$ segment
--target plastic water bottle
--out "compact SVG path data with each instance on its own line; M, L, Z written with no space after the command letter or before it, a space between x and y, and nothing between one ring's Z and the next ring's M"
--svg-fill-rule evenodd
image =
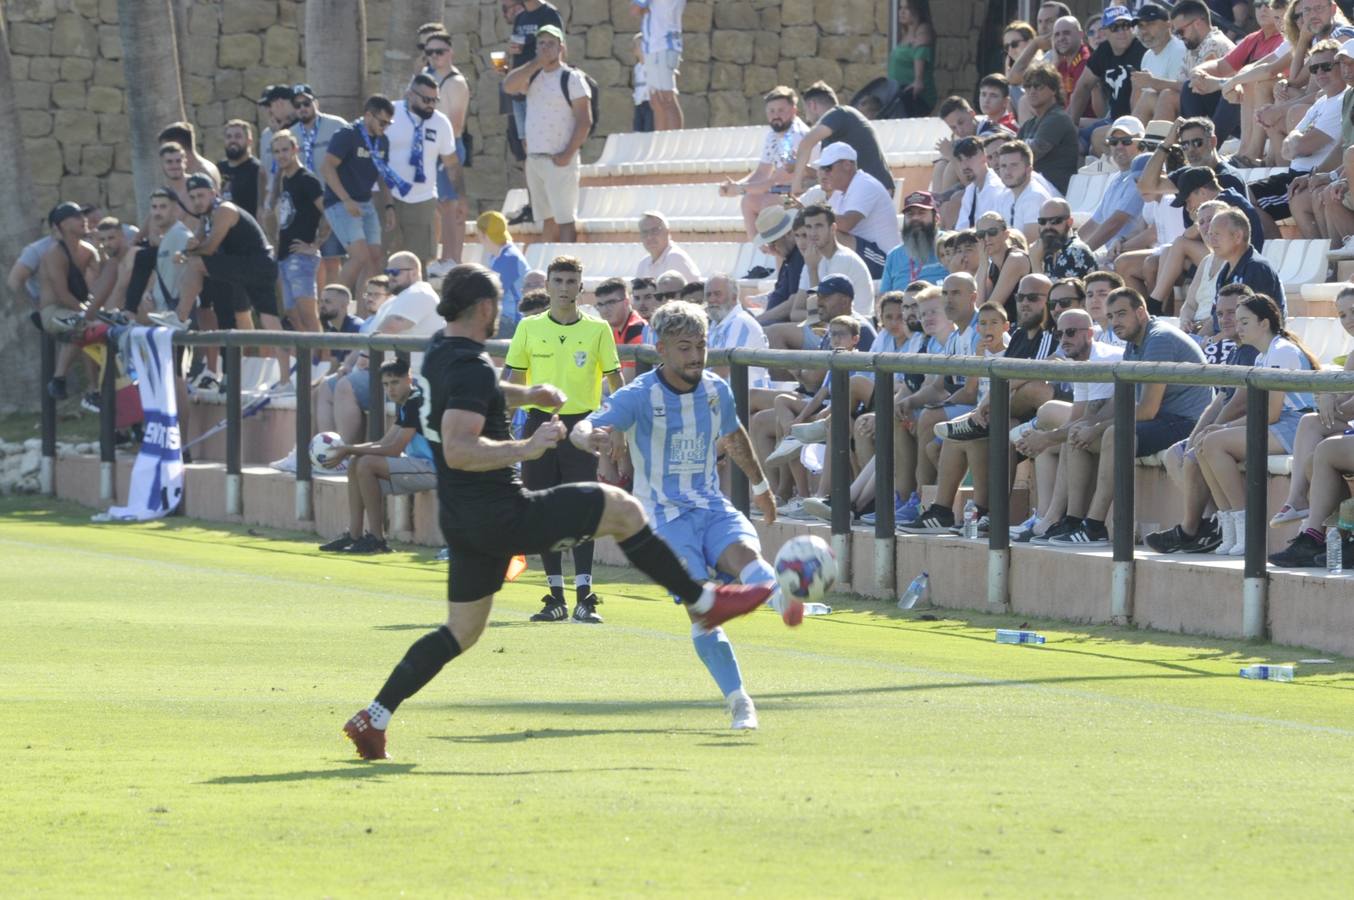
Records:
M913 579L897 604L898 608L902 610L912 609L918 602L929 598L929 575L924 571Z
M1294 676L1293 665L1252 665L1240 669L1239 673L1241 677L1249 679L1291 682Z
M966 503L963 510L963 537L971 540L978 538L977 529L977 505L971 498Z
M819 602L804 602L804 616L810 616L829 615L832 611L832 607L826 604Z
M1339 527L1329 527L1326 531L1326 545L1327 573L1333 575L1341 575L1343 571L1342 536Z
M1007 644L1045 644L1045 637L1037 632L1014 629L997 629L996 634L996 642Z

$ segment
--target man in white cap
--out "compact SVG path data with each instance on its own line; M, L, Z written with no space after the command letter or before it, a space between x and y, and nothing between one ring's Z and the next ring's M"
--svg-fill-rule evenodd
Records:
M793 234L795 217L794 210L778 205L760 211L756 220L757 244L764 247L779 260L774 288L764 298L764 310L758 321L763 325L789 321L792 304L788 302L797 291L799 282L804 266L804 260Z
M1141 215L1144 201L1137 187L1137 179L1131 170L1131 165L1138 152L1138 143L1144 134L1144 127L1141 121L1132 116L1121 116L1113 122L1107 137L1108 155L1117 170L1111 178L1099 203L1088 222L1080 228L1080 237L1093 251L1127 236L1141 227ZM1113 251L1117 256L1118 246L1113 246Z
M841 244L855 251L866 263L873 279L882 275L887 254L901 243L893 201L889 191L874 176L858 169L856 150L842 141L825 147L816 163L821 186L828 192L828 203L837 216L838 239Z

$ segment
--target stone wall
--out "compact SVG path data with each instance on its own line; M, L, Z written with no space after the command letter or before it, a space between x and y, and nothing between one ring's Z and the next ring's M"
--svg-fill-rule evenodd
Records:
M133 210L124 85L116 0L10 0L5 4L23 133L27 141L40 210L61 199L98 200L115 214L128 215ZM825 78L847 97L883 71L888 52L889 2L868 0L692 0L685 11L686 51L679 83L689 127L744 124L761 120L760 95L778 82L801 86ZM302 0L191 0L188 29L186 101L208 157L220 158L222 123L236 117L259 121L255 100L266 83L304 81ZM452 0L445 7L458 64L471 82L474 95L469 129L477 141L478 156L467 183L482 208L498 205L508 187L521 181L518 167L506 164L505 119L498 113L498 76L489 70L488 53L505 45L507 29L496 0ZM585 159L594 159L607 132L628 130L631 119L631 38L638 26L627 0L561 0L572 60L596 78L602 90L599 130L585 151ZM987 3L936 4L943 92L972 86L975 22L980 23ZM368 76L379 76L391 0L368 0Z

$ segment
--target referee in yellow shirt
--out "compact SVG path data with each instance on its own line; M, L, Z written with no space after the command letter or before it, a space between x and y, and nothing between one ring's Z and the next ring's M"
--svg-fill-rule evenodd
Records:
M527 385L549 383L561 389L568 399L557 412L568 430L601 406L601 383L604 376L613 392L623 385L612 328L604 320L581 316L576 302L582 288L582 266L576 258L560 256L547 267L547 290L551 301L548 311L520 320L505 359L509 382ZM598 458L575 447L566 439L539 458L522 463L522 479L528 490L542 490L566 483L597 481ZM593 541L586 541L572 547L575 569L576 602L573 620L598 625L603 621L595 610L600 601L592 590ZM539 613L532 616L532 621L564 621L569 617L564 588L561 547L541 555L550 590ZM528 406L524 435L530 435L557 410Z

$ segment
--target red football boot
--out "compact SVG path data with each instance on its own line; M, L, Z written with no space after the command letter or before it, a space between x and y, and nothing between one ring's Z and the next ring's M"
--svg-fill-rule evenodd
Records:
M393 758L386 752L386 732L373 726L369 712L364 708L347 721L343 727L343 732L353 743L359 756L365 760L376 760Z
M752 612L762 606L774 590L774 585L764 584L733 584L715 586L707 585L702 600L713 593L713 605L703 613L695 613L695 622L707 630L711 630L729 620ZM802 604L799 611L802 619Z

